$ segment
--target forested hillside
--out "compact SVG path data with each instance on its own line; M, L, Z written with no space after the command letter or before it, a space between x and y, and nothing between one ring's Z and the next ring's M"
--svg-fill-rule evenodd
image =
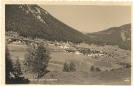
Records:
M106 30L98 32L85 34L89 37L90 37L96 41L93 41L97 44L104 44L113 45L117 45L121 48L126 49L131 49L131 24L127 24L123 25L119 27L112 27Z
M8 31L12 31L17 32L20 36L27 37L36 38L36 37L52 41L58 40L56 41L62 41L66 42L67 40L72 42L75 43L85 42L89 44L92 43L99 45L103 45L107 44L108 45L117 45L121 48L126 49L131 49L131 24L121 25L123 26L117 27L112 27L106 30L98 32L85 34L82 33L65 24L61 21L55 18L45 10L40 7L37 5L6 5L5 8L5 30ZM87 28L90 29L92 28Z
M74 29L63 23L57 19L55 18L46 11L38 6L36 5L6 5L5 8L5 22L6 26L5 27L6 31L14 31L18 32L21 36L28 37L37 38L35 37L42 38L48 40L66 41L68 40L73 42L76 43L84 41L84 40L88 38L85 35L78 31Z

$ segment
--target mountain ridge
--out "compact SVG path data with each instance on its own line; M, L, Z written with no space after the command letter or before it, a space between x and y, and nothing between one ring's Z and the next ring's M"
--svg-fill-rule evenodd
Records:
M117 45L121 48L126 49L131 49L131 24L126 24L119 27L112 27L106 30L96 32L92 33L83 34L83 33L76 30L59 20L55 18L45 10L39 6L34 4L30 5L25 4L23 5L5 5L5 30L8 31L14 31L16 32L20 35L24 37L30 37L34 39L37 37L40 38L53 41L57 40L58 41L62 41L67 42L65 41L70 41L74 43L78 43L85 42L89 44L93 43L99 45L109 44L110 45Z
M87 36L92 38L96 41L99 42L97 41L104 43L104 44L115 45L119 45L120 48L129 49L131 49L131 23L127 24L126 24L119 27L112 27L108 29L101 31L93 33L90 33L86 34Z

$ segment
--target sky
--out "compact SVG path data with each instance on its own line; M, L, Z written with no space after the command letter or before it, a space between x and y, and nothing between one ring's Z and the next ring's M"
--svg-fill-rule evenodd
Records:
M101 31L107 29L111 27L115 27L130 23L131 23L131 7L129 6L108 6L88 5L38 5L41 7L51 14L53 16L64 23L77 30L83 32L94 32Z

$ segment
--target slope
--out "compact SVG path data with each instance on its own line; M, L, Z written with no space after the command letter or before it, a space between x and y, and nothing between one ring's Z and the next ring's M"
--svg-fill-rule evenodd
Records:
M61 41L67 41L67 40L71 41L75 43L81 42L86 40L88 38L85 35L78 31L67 25L55 18L46 11L37 5L6 5L5 8L5 30L8 31L15 31L19 33L19 35L26 37L36 38L36 37L54 41L54 40Z
M106 44L109 45L117 45L121 48L126 49L131 49L131 24L127 24L123 25L119 27L112 27L106 30L105 30L98 32L85 34L89 37L90 37L96 41L93 41L97 44L102 45Z

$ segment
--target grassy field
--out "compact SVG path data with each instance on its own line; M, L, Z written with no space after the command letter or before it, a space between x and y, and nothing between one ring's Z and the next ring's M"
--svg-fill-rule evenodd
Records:
M22 51L26 51L27 49L27 45L23 45L15 44L8 44L8 47L10 51L17 51L15 52L19 51L17 52Z
M47 69L51 71L62 71L64 63L65 62L71 62L71 61L75 63L77 70L78 71L89 71L90 66L89 63L89 62L85 62L84 59L89 59L89 58L91 59L87 61L93 62L95 62L91 60L93 60L97 61L94 59L86 56L80 55L76 55L71 53L59 52L51 52L50 56L51 58L48 65ZM18 56L20 60L21 61L23 62L25 54L27 51L27 46L25 45L21 45L9 44L8 47L10 51L11 58L15 60Z
M64 62L67 60L72 60L81 61L85 58L89 58L89 57L81 55L77 55L72 53L58 52L52 52L50 56L52 57L51 60L51 61L55 61Z
M101 72L58 72L56 71L52 72L52 71L47 73L47 74L38 81L32 82L34 81L29 82L33 84L34 83L52 84L56 85L56 84L75 85L130 85L131 83L131 77L130 79L131 73L131 69L129 68L124 68L126 69L121 69L113 71ZM125 79L127 79L130 81L125 81ZM52 79L54 80L51 80Z
M64 63L66 62L70 62L68 63L73 62L74 62L74 63L76 67L77 71L90 71L90 66L92 65L88 63L90 62L86 62L83 60L88 58L89 60L90 57L80 55L76 55L71 53L59 52L53 52L53 54L52 52L50 56L52 57L50 60L48 67L49 70L56 71L62 71ZM57 66L57 70L56 68Z
M45 76L40 79L42 79L41 81L33 82L32 81L30 82L31 84L34 83L52 84L87 84L91 85L91 84L95 85L106 84L113 85L118 84L129 85L132 83L129 81L130 82L125 82L124 79L128 77L130 81L131 74L131 69L129 68L118 69L113 71L108 71L102 72L104 71L96 72L92 72L90 71L91 65L95 64L96 65L102 67L108 67L108 68L112 67L116 67L116 64L113 63L116 61L122 60L119 56L115 59L103 57L97 58L98 59L90 57L81 55L77 55L72 53L60 52L51 52L50 56L51 58L50 60L47 69L51 72L48 72ZM26 45L22 45L8 44L8 47L10 51L11 58L14 60L17 58L15 57L19 57L20 61L20 62L22 65L22 69L24 69L23 60L24 60L24 56L27 51L27 47ZM76 67L76 72L62 72L63 68L64 62L74 62L74 63ZM24 73L24 77L30 79L32 79L31 77L32 75ZM125 57L130 59L125 59L123 60L130 61L131 58L129 58L130 54L127 55L129 56ZM49 80L52 79L56 79L52 81ZM104 59L104 63L103 61L100 61ZM112 62L112 63L109 62L113 61Z
M118 57L114 59L105 57L100 57L96 59L97 58L87 57L89 56L77 55L72 53L60 52L51 52L50 56L51 58L48 65L47 69L51 71L62 71L64 63L67 62L74 62L74 63L76 66L77 71L90 71L91 65L95 65L95 66L108 68L112 68L116 69L121 67L120 66L116 64L113 64L117 61L121 61L130 62L130 58L128 57L124 57L127 59L120 58L122 57L118 58L121 55L118 55ZM16 57L20 57L19 58L22 62L24 59L25 54L27 51L27 47L26 45L22 45L8 44L8 47L10 51L10 56L11 54L12 59L16 59ZM104 59L104 61L100 61L102 60ZM129 53L128 55L130 55Z
M27 51L27 46L25 45L18 45L12 44L8 44L8 49L9 47L11 57L12 59L16 59L18 56L20 61L21 59L23 61L24 60L24 56Z

